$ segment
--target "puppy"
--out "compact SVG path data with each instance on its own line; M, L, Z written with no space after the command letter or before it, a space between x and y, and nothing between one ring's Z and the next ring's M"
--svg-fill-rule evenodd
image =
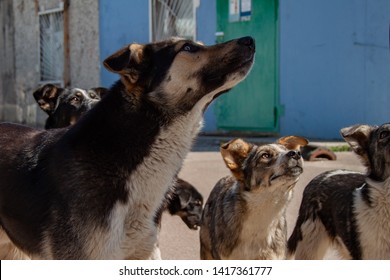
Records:
M257 146L238 139L229 142L221 146L221 154L227 166L234 175L223 178L216 184L209 197L204 208L200 233L200 251L201 259L285 259L286 255L287 232L285 212L292 195L293 189L303 169L303 162L299 149L308 143L306 139L295 136L288 136L278 140L276 144L272 144Z
M290 258L303 259L322 259L328 247L333 246L343 259L390 259L390 127L390 123L380 126L358 125L341 129L341 134L359 157L367 168L367 174L345 170L336 170L323 173L314 178L305 188L296 224L288 243Z
M251 37L244 37L212 46L203 46L191 41L176 38L144 45L130 44L107 58L103 63L108 70L120 75L120 80L112 86L106 96L76 123L64 129L40 130L20 125L5 123L0 125L0 219L1 227L16 246L33 258L50 259L145 259L150 257L156 243L158 228L154 222L154 216L180 168L201 126L204 111L212 100L244 79L251 69L254 60L255 44Z
M155 223L160 230L161 224L162 215L164 211L168 211L170 215L174 215L179 216L189 229L193 230L197 230L201 223L202 210L203 206L203 198L202 196L193 185L182 179L178 178L175 182L172 187L170 187L166 194L160 207L156 214L155 219ZM159 248L159 240L157 240L152 253L149 259L156 260L161 260L161 252Z
M157 224L161 225L161 216L163 211L167 210L171 215L175 215L179 216L189 229L197 230L201 223L202 210L203 206L203 198L202 196L193 185L183 179L177 178L177 180L174 184L172 188L170 188L166 194L162 204L159 211L158 211L155 219Z
M68 88L60 88L51 84L45 84L36 90L33 94L34 97L41 109L48 114L45 126L45 129L60 128L66 127L75 123L81 116L92 108L108 91L106 88L98 87L87 90L76 88L66 89Z

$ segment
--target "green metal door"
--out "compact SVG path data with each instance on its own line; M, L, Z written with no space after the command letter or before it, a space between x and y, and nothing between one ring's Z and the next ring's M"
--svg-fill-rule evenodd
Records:
M217 126L219 130L253 132L277 132L280 109L278 94L278 82L277 49L278 41L277 33L278 27L277 18L278 5L277 0L217 0L217 41L220 42L248 35L254 37L256 44L256 53L255 62L251 72L246 79L234 88L227 94L220 97L216 102L215 107Z

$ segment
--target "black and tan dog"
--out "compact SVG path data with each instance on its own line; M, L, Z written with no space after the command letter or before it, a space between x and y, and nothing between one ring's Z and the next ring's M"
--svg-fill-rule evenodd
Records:
M279 139L277 143L258 146L248 143L240 139L233 140L221 146L221 154L227 166L231 171L233 175L221 179L213 189L205 205L202 218L202 224L200 229L201 259L285 259L287 248L287 233L285 212L292 195L293 189L303 169L303 161L298 147L308 144L306 139L294 136L289 136Z
M75 123L83 115L93 107L108 91L108 89L101 87L92 88L87 90L76 88L61 88L51 84L45 84L32 93L34 97L41 109L48 114L45 126L45 129L60 128L66 127Z
M89 110L95 105L108 90L100 87L87 90L76 88L67 89L59 88L51 84L46 84L35 91L34 96L41 109L48 113L49 116L46 122L46 129L51 129L64 127L73 124L77 121ZM167 192L159 210L157 211L155 220L157 225L160 226L163 211L167 211L172 215L179 216L189 229L196 230L200 226L203 203L203 197L193 185L182 179L178 178L173 185ZM0 259L28 259L28 257L15 247L4 232L0 233ZM161 259L161 254L157 244L152 259Z
M367 169L367 174L345 170L335 170L326 172L319 175L308 184L304 191L296 225L288 242L290 258L303 259L322 259L330 246L334 247L338 252L340 257L344 259L390 259L390 126L390 122L381 126L358 125L342 129L341 134L360 158Z
M46 121L45 129L49 129L66 127L75 123L88 111L100 101L103 96L108 92L108 88L98 87L86 90L78 88L60 88L52 84L45 84L36 90L33 95L41 109L49 115ZM188 182L179 178L175 182L173 187L168 191L160 209L163 211L167 210L172 215L180 216L184 223L191 229L197 229L200 223L202 211L203 199L202 195L198 192L196 188ZM157 214L157 217L161 217L161 214ZM155 220L160 223L158 218Z
M150 257L157 237L157 227L154 222L154 216L189 150L201 126L204 111L209 103L220 94L230 89L245 78L253 64L255 49L254 41L250 36L211 46L203 46L188 40L175 39L143 45L131 44L115 53L103 62L107 69L120 75L121 79L110 88L106 96L74 125L68 128L51 130L39 130L15 124L0 124L0 219L2 228L19 248L34 258L57 259L145 259Z

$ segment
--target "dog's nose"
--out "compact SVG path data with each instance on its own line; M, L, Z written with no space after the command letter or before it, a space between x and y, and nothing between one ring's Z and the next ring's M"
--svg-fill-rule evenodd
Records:
M297 160L301 158L301 153L299 151L291 150L293 151L289 151L287 154L287 156Z
M253 38L249 36L245 36L247 37L243 37L239 39L238 40L238 44L247 46L251 48L254 48L255 44L255 42Z

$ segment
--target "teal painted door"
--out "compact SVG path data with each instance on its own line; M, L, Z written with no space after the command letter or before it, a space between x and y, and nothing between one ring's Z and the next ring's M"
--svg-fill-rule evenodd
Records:
M278 122L280 110L278 94L277 39L277 30L278 26L277 19L277 0L217 0L217 41L221 42L240 37L249 35L255 38L256 44L256 51L255 62L251 72L244 81L239 84L228 93L216 100L215 109L218 130L254 132L278 132Z

